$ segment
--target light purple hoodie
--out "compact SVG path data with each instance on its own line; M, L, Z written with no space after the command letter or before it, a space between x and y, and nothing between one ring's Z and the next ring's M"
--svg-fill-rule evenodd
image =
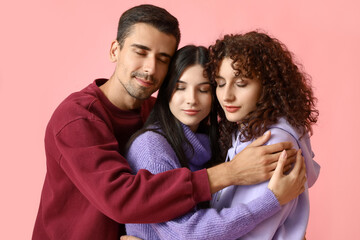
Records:
M305 192L300 195L295 199L281 207L281 211L257 225L254 229L239 239L253 240L280 239L302 240L305 234L308 222L310 208L308 187L312 186L318 178L320 167L313 159L314 155L311 148L310 139L307 133L303 135L288 123L285 119L281 118L277 123L270 127L271 134L271 138L267 143L267 145L285 141L292 142L295 148L302 150L306 166L307 182L305 188ZM268 181L256 185L244 186L230 186L214 194L211 204L213 208L220 210L224 208L231 208L242 204L246 204L259 196L267 187ZM239 139L239 131L233 137L233 146L228 151L227 160L231 159L253 141L243 142Z

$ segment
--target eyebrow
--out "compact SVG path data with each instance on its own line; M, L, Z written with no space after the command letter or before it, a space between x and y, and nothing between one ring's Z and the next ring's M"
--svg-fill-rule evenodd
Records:
M135 44L137 43L133 44L130 46L137 48L148 51L152 51L151 50L149 47L139 44ZM159 55L169 58L170 60L172 56L166 53L162 52L158 54L161 54Z
M204 85L209 84L210 85L212 84L208 81L209 82L202 82L196 85ZM180 80L178 80L177 83L180 83L187 84L187 82Z

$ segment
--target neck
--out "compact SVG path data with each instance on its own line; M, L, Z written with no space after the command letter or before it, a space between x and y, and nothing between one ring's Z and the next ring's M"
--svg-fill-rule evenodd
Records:
M110 79L104 84L100 86L100 89L109 100L110 102L120 109L126 111L138 109L140 108L143 101L135 98L129 95L129 94L123 86L116 78L113 74Z

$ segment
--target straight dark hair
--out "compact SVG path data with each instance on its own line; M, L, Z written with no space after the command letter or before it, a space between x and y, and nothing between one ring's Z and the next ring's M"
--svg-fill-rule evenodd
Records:
M150 24L161 32L166 34L173 35L176 39L176 50L179 44L181 35L180 32L178 20L166 10L162 8L153 5L147 4L143 4L129 9L123 13L119 20L118 27L117 36L116 40L119 42L121 49L126 38L131 31L133 25L139 23L143 23Z
M172 113L169 107L169 103L178 81L180 77L187 68L198 64L205 68L205 67L209 60L208 50L202 46L187 45L176 52L169 66L169 70L164 82L159 90L157 99L153 109L145 124L143 129L134 134L129 143L128 147L134 139L142 133L148 131L153 131L165 137L175 152L182 167L186 167L189 168L187 158L184 149L188 147L194 151L193 147L185 136L181 123ZM218 163L222 162L219 156L219 147L217 143L218 135L218 125L216 109L214 104L212 104L211 112L205 119L200 122L197 132L204 133L209 135L212 152L212 160L208 162L207 167L214 165ZM215 87L212 83L212 103L215 103ZM209 75L204 69L204 76L208 77Z

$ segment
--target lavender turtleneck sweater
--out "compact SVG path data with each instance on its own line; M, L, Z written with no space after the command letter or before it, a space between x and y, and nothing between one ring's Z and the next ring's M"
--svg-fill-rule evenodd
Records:
M127 234L148 240L165 239L236 239L254 229L259 223L273 215L280 210L280 206L276 198L271 191L266 188L260 192L256 198L246 204L239 204L230 208L224 208L219 211L213 208L207 209L194 209L189 213L183 216L168 222L155 224L126 224ZM140 169L147 169L154 174L181 167L175 153L165 138L161 135L151 131L147 131L136 138L129 149L126 157L132 169L136 172ZM183 128L185 135L194 148L194 154L192 157L190 149L184 149L189 160L189 165L192 171L202 169L205 163L210 160L211 156L210 143L207 135L192 132L185 124ZM167 192L167 189L162 190ZM147 199L142 200L147 202Z

